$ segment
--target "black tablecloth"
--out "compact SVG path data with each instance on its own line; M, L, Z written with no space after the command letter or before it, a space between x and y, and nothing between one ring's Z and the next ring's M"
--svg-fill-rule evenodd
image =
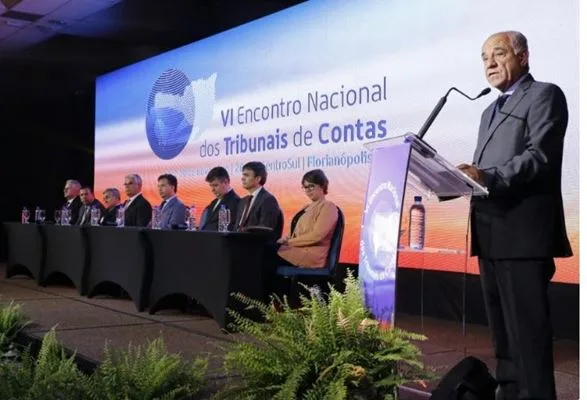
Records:
M142 228L127 227L123 228L111 227L85 227L87 233L89 253L88 282L88 295L93 296L104 293L111 294L110 288L106 284L110 282L115 283L127 292L135 304L138 311L142 311L146 308L151 284L152 270L150 245L147 241Z
M13 222L6 222L3 224L7 232L8 246L8 261L6 271L6 279L18 275L28 275L40 283L43 277L44 257L44 242L39 225L33 224L24 224Z
M242 311L242 304L235 301L231 294L239 292L253 299L263 300L269 292L272 256L267 233L231 233L174 231L127 227L123 228L112 227L40 226L33 224L5 223L9 242L9 260L6 277L25 272L33 276L38 283L49 284L47 278L57 272L64 274L75 284L81 294L92 296L100 294L121 295L120 287L130 296L138 310L142 311L149 307L151 314L165 307L165 298L178 293L197 300L223 328L229 321L226 308Z
M268 289L263 287L264 261L267 239L267 233L239 233L193 232L153 230L145 230L153 251L153 282L149 299L150 313L156 312L159 308L161 300L170 295L183 294L195 299L207 309L221 327L225 327L229 321L226 308L239 309L243 308L230 295L234 292L240 292L254 299L262 300Z
M75 286L79 293L83 295L87 294L87 277L88 265L87 254L87 246L84 229L77 226L40 225L40 226L46 242L46 261L43 274L41 281L42 286L48 284L54 273L61 273L68 277Z

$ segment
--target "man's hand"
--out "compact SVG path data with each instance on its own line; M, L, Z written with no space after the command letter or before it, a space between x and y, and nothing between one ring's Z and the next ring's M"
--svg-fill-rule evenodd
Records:
M461 164L456 167L463 172L476 182L480 184L481 185L485 186L483 171L482 171L476 167L468 164Z

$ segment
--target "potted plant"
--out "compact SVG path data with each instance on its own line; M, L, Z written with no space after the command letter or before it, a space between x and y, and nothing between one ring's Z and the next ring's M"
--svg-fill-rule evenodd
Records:
M286 301L273 296L269 306L238 293L234 296L249 308L257 309L264 317L264 321L256 322L233 311L229 311L235 322L233 328L243 335L226 349L224 364L227 376L237 376L217 395L216 399L314 399L318 400L337 399L397 399L397 386L412 382L422 382L430 376L420 360L421 352L412 342L425 340L424 336L406 332L396 328L382 329L377 321L370 318L370 314L364 305L363 296L358 280L349 274L345 281L345 292L336 291L331 285L328 297L314 288L304 287L309 294L301 296L301 309L292 309Z

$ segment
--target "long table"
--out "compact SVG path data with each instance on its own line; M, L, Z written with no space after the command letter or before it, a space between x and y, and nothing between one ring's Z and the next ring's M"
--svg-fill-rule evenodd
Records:
M227 327L230 321L227 308L243 310L234 300L233 293L238 292L257 300L265 299L269 289L265 284L271 257L267 233L207 232L159 230L127 227L123 228L109 227L40 225L4 222L8 240L8 255L7 278L21 274L30 275L41 285L49 284L52 275L58 273L68 277L81 295L94 296L109 292L113 286L126 292L134 303L138 311L148 310L153 313L165 307L169 296L181 294L194 299L204 307L222 327Z

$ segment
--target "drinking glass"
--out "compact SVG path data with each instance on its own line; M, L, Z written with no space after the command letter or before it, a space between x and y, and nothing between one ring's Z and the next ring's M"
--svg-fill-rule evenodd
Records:
M70 225L71 219L71 210L67 209L63 209L62 212L62 225Z
M159 206L155 206L152 209L151 229L161 229L161 210Z
M196 210L195 206L191 206L190 208L186 208L186 214L185 214L187 230L191 231L196 230Z
M124 207L119 207L117 211L116 223L117 227L124 227L125 225L125 211Z
M97 226L99 225L100 215L100 209L96 208L92 208L90 212L91 214L91 226Z
M55 210L54 215L55 226L56 225L61 225L62 213L62 211L60 210Z

